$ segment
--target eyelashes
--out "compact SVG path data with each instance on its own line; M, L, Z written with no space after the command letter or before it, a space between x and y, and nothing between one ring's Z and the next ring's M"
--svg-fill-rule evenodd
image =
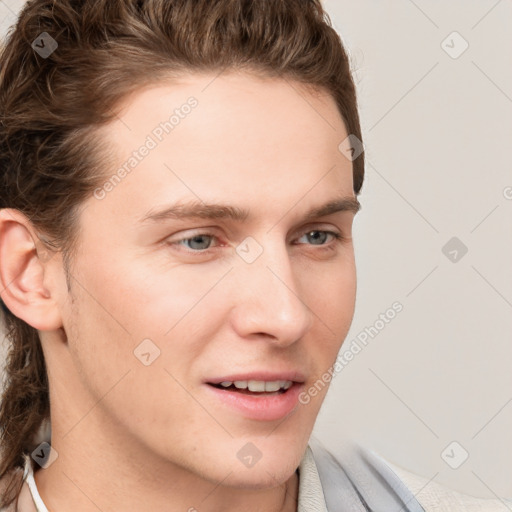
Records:
M186 246L187 242L194 241L192 242L201 244L201 239L207 238L218 239L218 238L215 234L207 232L199 232L191 236L182 238L172 242L168 242L168 245L176 247L183 252L190 254L204 255L212 252L218 245L212 248L210 244L208 247L194 249ZM335 231L329 230L310 229L303 233L299 239L305 236L309 236L315 233L321 233L332 237L333 243L307 244L298 243L294 245L310 245L313 247L318 247L322 250L332 250L336 249L338 244L344 241L345 237L341 234Z

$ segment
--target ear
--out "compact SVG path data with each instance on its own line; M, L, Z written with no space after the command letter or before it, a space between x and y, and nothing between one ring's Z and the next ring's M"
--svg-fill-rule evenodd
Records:
M0 210L0 296L9 310L16 316L34 328L41 331L56 330L62 326L60 311L54 297L44 282L45 271L51 259L51 253L40 240L36 231L27 217L17 210L4 208Z

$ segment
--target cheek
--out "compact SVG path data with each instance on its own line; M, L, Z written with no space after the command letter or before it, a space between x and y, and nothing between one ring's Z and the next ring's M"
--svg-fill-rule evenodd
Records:
M79 279L82 286L73 283L77 293L76 306L70 315L76 319L76 363L84 367L84 371L96 382L97 392L101 394L115 376L120 377L128 370L142 370L140 389L153 396L173 382L166 369L182 381L181 376L189 370L202 351L205 337L200 334L208 320L212 303L207 296L209 290L222 276L223 270L207 273L185 271L185 267L161 269L124 261L123 265L102 264L96 266L84 263Z
M186 374L199 353L189 340L189 328L193 328L191 317L186 316L180 321L190 307L187 300L181 301L185 292L183 287L170 291L161 280L152 287L143 278L129 281L121 272L98 272L80 277L83 288L74 283L75 303L70 314L74 321L68 332L72 339L72 348L74 363L79 371L85 388L92 398L91 404L98 403L105 417L113 418L136 437L150 444L163 437L165 432L175 439L182 435L183 425L194 426L199 422L214 428L210 418L200 407L196 407L187 390ZM178 326L165 335L177 321Z
M222 288L215 287L229 267L225 265L215 265L207 266L187 264L170 264L167 260L162 263L160 257L152 261L152 264L142 264L125 265L122 272L116 275L116 289L107 300L114 301L127 329L143 338L151 334L160 337L171 337L173 333L182 329L183 321L201 312L201 319L208 308L203 305L210 299L222 293Z
M348 258L329 265L321 266L313 272L307 272L302 284L305 302L312 311L317 321L323 324L326 331L337 335L342 332L348 331L354 313L356 292L356 271L353 258Z
M309 353L315 361L314 369L315 379L320 379L325 372L332 370L337 356L350 328L354 315L356 291L356 275L355 266L352 259L337 265L333 265L323 272L319 272L315 275L308 277L304 301L312 311L315 321L314 330L307 338L309 346ZM318 398L322 400L328 387L324 384L319 389Z

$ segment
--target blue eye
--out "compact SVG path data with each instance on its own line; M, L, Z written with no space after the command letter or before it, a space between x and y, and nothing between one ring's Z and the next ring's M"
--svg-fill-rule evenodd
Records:
M303 236L309 237L314 233L321 233L320 237L313 237L309 239L312 240L325 240L328 234L329 235L333 236L336 240L340 240L344 237L338 233L332 231L316 230L311 230L304 234ZM315 243L312 245L327 245L322 243L319 244Z
M205 234L199 234L192 237L182 239L175 243L182 245L186 242L192 241L192 243L197 246L195 247L187 247L190 249L197 249L191 252L195 252L203 250L203 251L209 249L210 244L206 244L209 246L207 247L204 246L204 240L202 243L201 239L210 238L211 240L215 236L204 233Z
M209 233L199 233L193 236L181 239L170 243L170 245L177 246L185 246L187 253L206 254L212 248L211 244L211 240L218 238L214 235ZM300 238L306 237L313 242L309 245L314 245L322 247L326 249L335 249L335 243L331 244L325 243L330 235L337 242L343 241L344 237L339 233L333 231L319 230L310 230L303 234Z

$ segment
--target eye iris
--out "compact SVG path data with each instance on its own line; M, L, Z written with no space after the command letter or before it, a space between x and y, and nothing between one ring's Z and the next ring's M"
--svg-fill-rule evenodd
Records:
M197 235L195 236L190 238L185 241L187 242L191 242L193 243L198 241L199 239L199 244L201 244L201 240L212 238L208 235ZM188 246L192 249L207 249L209 246L211 244L207 243L207 245L208 247L190 247L190 245Z
M212 235L204 234L199 234L182 240L180 243L185 244L189 249L198 251L206 250L210 247L211 243ZM325 231L319 230L313 230L308 232L303 235L309 238L309 241L313 242L313 245L325 245L326 240L330 233ZM199 243L199 247L192 244Z
M321 242L323 242L325 241L325 237L327 236L327 233L320 231L316 230L314 231L310 231L307 235L309 238L314 233L320 234L320 238ZM318 242L319 238L314 236L313 235L312 240L317 240ZM321 245L323 243L319 244Z

